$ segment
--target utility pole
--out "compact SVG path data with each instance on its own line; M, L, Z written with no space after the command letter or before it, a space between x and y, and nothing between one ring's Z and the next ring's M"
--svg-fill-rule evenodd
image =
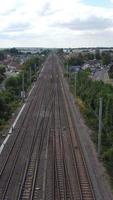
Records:
M76 72L74 78L75 79L74 88L74 94L75 92L74 96L75 94L75 100L76 98L76 77L77 79L76 74L77 76Z
M35 77L37 81L37 65L35 63Z
M29 86L30 82L30 70L29 68L26 72L27 79L27 83Z
M22 78L22 86L21 97L23 102L24 102L25 96L25 84L24 77L24 73L23 71Z
M98 157L100 157L101 149L101 142L102 128L102 96L99 100L99 124L98 137Z
M68 74L68 63L67 61L66 70Z
M31 84L31 68L30 66L30 70L29 68L30 72L29 70L30 76L29 74L30 78L29 76L30 80L30 86Z
M37 65L35 63L35 74L36 76L36 71Z
M24 91L24 73L23 71L22 78L22 91Z
M67 68L68 78L70 82L70 75L68 62L67 63Z

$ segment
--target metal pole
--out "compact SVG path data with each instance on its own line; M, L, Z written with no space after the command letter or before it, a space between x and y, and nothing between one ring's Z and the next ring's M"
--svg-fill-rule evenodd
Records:
M23 71L22 78L22 99L24 103L25 93L25 84L24 77L24 73Z
M66 70L68 74L68 63L67 61Z
M67 63L67 69L69 81L70 81L70 75L68 62Z
M35 63L35 65L35 76L36 74L36 69L37 67Z
M75 93L75 100L76 98L76 72L75 75L75 89L74 87L75 91L74 89Z
M27 84L29 84L29 71L27 71Z
M35 63L35 77L37 81L37 65Z
M101 142L102 128L102 96L99 100L99 124L98 137L98 157L100 157L101 149Z
M24 73L23 71L22 78L22 91L24 91Z
M31 66L30 68L30 86L31 84Z

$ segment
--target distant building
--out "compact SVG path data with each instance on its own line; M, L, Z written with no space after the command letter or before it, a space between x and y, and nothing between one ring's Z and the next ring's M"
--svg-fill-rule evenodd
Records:
M70 66L69 68L69 72L79 72L81 70L81 66Z
M83 70L87 69L91 67L90 64L84 64L82 67Z

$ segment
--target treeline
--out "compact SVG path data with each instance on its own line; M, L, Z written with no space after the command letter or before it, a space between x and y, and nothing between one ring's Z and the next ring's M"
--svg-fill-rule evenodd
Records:
M24 89L26 93L29 89L33 81L36 80L36 75L37 77L39 69L41 66L41 64L44 60L44 56L43 58L34 56L30 59L26 61L26 62L23 66L21 72L16 75L10 77L6 79L5 84L5 90L1 91L0 94L0 130L2 130L3 129L5 124L6 124L8 119L10 118L12 114L19 105L21 101L21 92L23 89L22 85L23 77L24 75Z
M112 56L111 51L106 51L100 52L100 51L98 48L95 52L95 53L88 52L84 52L72 54L69 55L71 56L67 58L66 64L70 65L68 66L76 65L80 65L80 66L87 62L87 61L92 60L97 60L98 62L99 63L103 65L109 65L113 60Z
M87 69L87 71L82 71L77 74L76 85L77 90L76 91L78 97L82 100L83 104L82 110L86 119L86 121L90 127L94 130L93 132L93 136L92 136L95 143L96 144L97 144L98 130L98 123L99 103L99 98L102 97L103 99L103 113L102 117L103 121L102 140L101 156L109 172L109 173L113 175L113 87L100 81L92 81L89 77L90 73ZM74 78L71 78L71 80L70 85L73 92L74 92Z
M5 78L5 73L6 69L5 71L5 66L1 64L0 65L0 84Z

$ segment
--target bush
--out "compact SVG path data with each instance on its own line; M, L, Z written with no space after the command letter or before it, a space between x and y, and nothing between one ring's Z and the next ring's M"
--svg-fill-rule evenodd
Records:
M77 95L82 101L85 106L85 108L83 111L87 124L94 130L93 133L92 137L95 143L97 144L98 132L98 123L99 103L99 98L102 97L103 97L103 113L102 117L103 121L102 140L102 152L101 150L102 157L107 168L109 172L109 174L112 174L113 176L113 88L111 85L105 84L101 81L92 81L91 78L89 78L88 72L84 71L85 72L82 71L78 73L77 78L76 86L77 90ZM74 82L72 79L70 84L73 89L72 91L74 91Z

